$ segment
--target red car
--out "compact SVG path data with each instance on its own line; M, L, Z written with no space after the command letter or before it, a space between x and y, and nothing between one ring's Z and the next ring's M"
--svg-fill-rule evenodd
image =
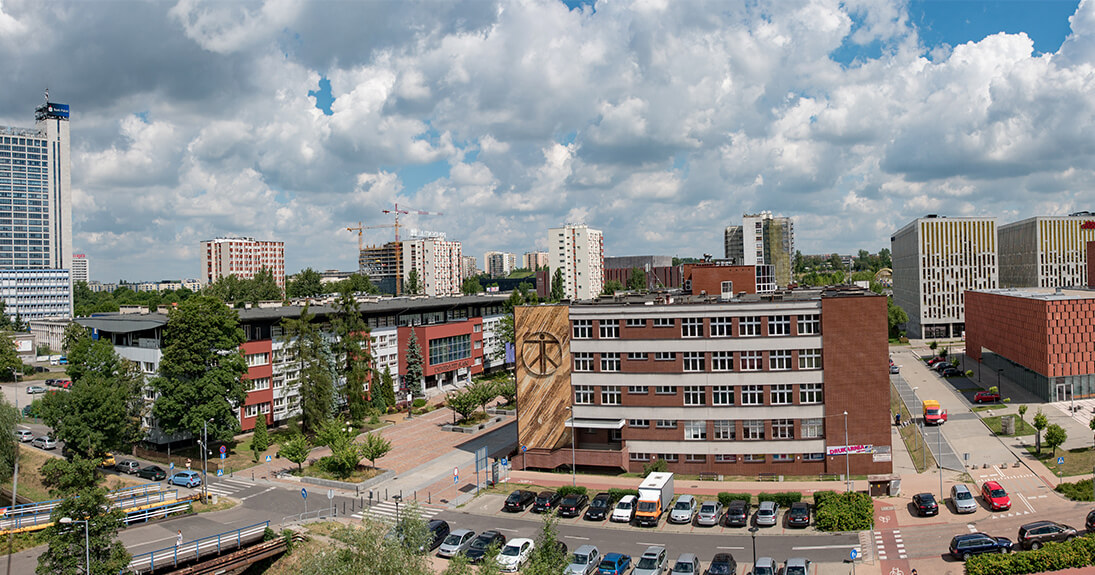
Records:
M993 511L998 511L1009 510L1011 506L1011 502L1007 493L997 481L988 481L983 484L981 492L983 498Z
M980 391L975 394L973 399L975 403L986 403L984 402L995 403L1000 402L1001 398L1001 394L987 391Z

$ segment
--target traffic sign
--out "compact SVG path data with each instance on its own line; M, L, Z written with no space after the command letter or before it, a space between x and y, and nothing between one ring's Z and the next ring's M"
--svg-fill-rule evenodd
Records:
M301 491L302 498L306 500L308 495L306 488L302 488Z
M508 459L503 457L500 462L502 466L508 466Z
M223 469L218 469L217 472L217 476L219 477L223 476Z
M329 489L327 493L327 498L330 500L332 500L334 496L334 494L333 489Z
M175 467L175 465L172 461L169 465L169 470L173 470Z
M459 471L458 467L454 467L454 471L453 473L454 477L458 476L459 475Z
M265 458L265 462L269 463L270 462L272 461L272 456L270 455L266 455Z
M854 548L850 550L850 557L853 561L854 560L858 557L858 550Z
M521 448L522 453L523 453L528 450L526 445L522 445Z
M458 483L459 479L458 475L454 475L454 485Z
M220 459L223 460L227 459L226 458L226 454L222 453L220 455Z
M220 450L219 450L221 454L225 454L227 450L225 445L221 445L223 446L220 446Z
M1057 465L1062 465L1064 462L1064 458L1063 456L1059 456L1057 459Z

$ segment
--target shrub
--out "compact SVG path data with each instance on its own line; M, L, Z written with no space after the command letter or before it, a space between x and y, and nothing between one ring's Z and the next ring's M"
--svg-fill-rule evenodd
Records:
M813 494L813 499L815 508L821 507L825 504L827 500L840 494L835 491L829 490L825 490L823 491L818 491Z
M858 531L872 528L874 511L871 497L864 493L853 492L845 493L836 493L828 491L815 493L815 526L821 531Z
M798 502L802 500L802 494L799 492L783 492L769 493L763 492L757 495L758 502L769 501L774 501L779 507L788 508L793 502Z
M556 491L561 497L565 497L573 493L587 494L587 488L584 486L560 486Z
M420 408L424 407L427 403L425 399L421 398L418 398L413 400L413 407L416 408Z
M752 500L752 495L747 493L738 493L720 492L718 495L718 500L724 507L728 506L731 501L737 500L741 500L751 504Z
M1074 501L1091 501L1095 500L1095 495L1092 490L1092 479L1085 479L1071 483L1061 483L1054 490Z
M1041 549L1010 554L988 554L971 557L965 564L966 575L1021 575L1089 566L1095 563L1095 538L1084 536L1061 543L1048 543Z
M644 474L649 474L653 472L664 472L668 471L668 466L666 461L662 459L656 459L647 464L643 465Z
M611 498L611 502L613 505L617 502L623 497L627 495L631 495L638 496L638 489L629 489L611 488L607 491Z

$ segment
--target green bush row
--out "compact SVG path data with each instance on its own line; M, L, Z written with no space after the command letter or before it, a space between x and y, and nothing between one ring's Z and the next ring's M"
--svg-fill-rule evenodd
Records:
M752 495L748 493L736 493L720 492L717 497L719 502L725 507L729 505L732 500L742 500L749 504L752 502Z
M562 486L557 488L556 492L562 497L565 497L573 493L587 494L587 488L584 486Z
M872 528L874 511L871 497L865 493L852 492L846 493L837 493L830 491L822 491L814 493L815 507L815 526L821 531L858 531Z
M611 503L614 504L620 500L623 496L630 495L638 496L638 489L630 489L612 488L607 491L611 498Z
M1089 566L1095 564L1095 538L1085 536L1061 543L1048 543L1040 549L1009 554L987 554L975 556L967 560L965 568L967 575L1016 575L1037 573Z
M1076 501L1091 501L1095 500L1095 496L1092 489L1092 479L1086 479L1075 482L1059 484L1055 489L1057 492L1061 493L1070 499Z
M771 501L775 502L780 507L787 508L793 503L798 502L802 500L802 494L799 492L783 492L769 493L763 492L757 495L758 502Z

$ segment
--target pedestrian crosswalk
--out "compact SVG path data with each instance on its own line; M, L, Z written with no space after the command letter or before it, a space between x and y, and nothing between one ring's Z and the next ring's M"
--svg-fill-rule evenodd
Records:
M254 486L254 482L245 481L222 477L210 482L206 488L208 492L220 496L231 496Z
M407 514L408 508L407 504L402 504L397 507L395 503L391 501L382 501L367 507L360 512L351 515L352 518L361 520L363 516L367 515L375 519L395 520L398 514ZM444 509L425 505L417 505L418 511L420 517L426 520L430 519L442 511Z

